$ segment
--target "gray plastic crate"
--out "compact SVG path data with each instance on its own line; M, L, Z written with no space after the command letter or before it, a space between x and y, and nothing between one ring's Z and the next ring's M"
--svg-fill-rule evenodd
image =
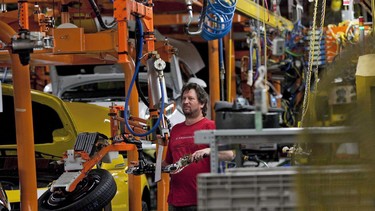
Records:
M200 174L197 181L198 185L198 210L233 211L287 211L292 210L296 207L295 182L294 175L296 174L296 170L291 168L278 168L276 169L267 169L267 172L262 169L247 169L242 173L239 168L236 172L229 172L225 174Z
M224 174L200 174L197 181L198 185L198 210L203 211L278 211L300 210L307 211L322 210L327 211L336 210L340 211L345 210L351 211L356 210L375 210L375 189L373 183L374 173L366 168L354 166L325 166L323 167L298 167L262 168L242 168L230 169Z

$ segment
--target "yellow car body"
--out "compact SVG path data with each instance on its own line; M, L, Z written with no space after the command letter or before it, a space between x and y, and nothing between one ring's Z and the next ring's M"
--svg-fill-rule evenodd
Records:
M65 102L53 95L34 90L31 93L33 104L34 135L35 151L44 155L51 155L51 159L57 159L53 156L61 157L66 150L73 149L77 135L82 132L98 132L110 137L110 125L108 119L108 115L109 109L99 106L85 103ZM125 211L129 210L128 183L128 176L125 171L127 167L127 160L123 157L126 153L120 153L120 156L112 161L112 163L103 163L101 168L109 171L114 178L117 186L117 192L111 203L112 210ZM16 149L15 139L14 120L10 120L12 114L14 119L14 110L10 111L11 109L10 101L13 100L13 86L6 84L2 84L2 95L4 106L4 112L0 114L1 125L9 125L0 129L0 133L12 133L2 137L7 137L13 141L8 140L0 141L0 150L8 149L9 151L8 156L15 156L15 151L10 149ZM20 193L18 189L9 190L4 186L10 202L14 209L18 208L20 200ZM150 204L148 181L145 176L141 175L142 200ZM51 128L55 123L50 120L54 117L60 119L61 123L55 128ZM47 189L47 186L40 188L38 182L38 197ZM42 140L48 136L53 140ZM44 131L43 124L47 125ZM43 135L44 132L52 134Z

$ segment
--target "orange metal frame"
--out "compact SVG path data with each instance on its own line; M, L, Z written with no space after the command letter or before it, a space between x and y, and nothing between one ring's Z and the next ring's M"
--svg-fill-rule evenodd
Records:
M130 15L136 15L142 17L142 20L145 27L144 34L145 46L143 50L147 53L149 53L155 50L155 42L153 18L153 12L152 7L146 6L140 3L134 1L128 0L117 0L114 4L115 9L114 16L118 23L118 63L129 63L128 57L129 51L127 41L128 36L127 25L127 20L133 17ZM163 175L161 181L158 185L157 210L160 211L167 210L168 206L166 200L166 196L168 195L169 187L169 175ZM139 197L133 198L132 193L130 196L130 208L133 210L141 210L141 202ZM129 183L134 182L130 186L130 190L135 191L141 187L133 187L140 184L140 178L134 178L134 174L129 177ZM129 160L134 159L138 159L138 155L137 155L130 151L130 155ZM137 101L134 104L138 103L138 96L130 98ZM151 5L153 4L152 0L149 0L147 5ZM166 154L164 152L161 159L165 159ZM139 115L138 114L131 112L135 116ZM132 76L134 73L132 74L127 74Z
M70 192L74 191L79 182L84 178L95 165L101 161L106 154L112 151L133 151L137 150L133 144L129 144L122 142L117 143L113 143L104 147L92 157L90 157L87 152L75 152L75 157L80 157L84 160L83 167L80 174L74 181L70 186L68 191ZM111 132L112 137L119 135L119 122L123 121L125 120L118 115L120 111L123 111L124 107L122 106L114 106L110 108L110 112L111 120L110 118ZM145 133L146 132L142 127L141 123L145 124L147 121L141 118L135 117L133 121L129 122L134 128L138 128L137 131L141 133ZM161 184L163 189L162 193L165 193L169 191L164 187L169 187L167 182L169 178L169 174L164 174L162 177L163 179ZM167 210L166 201L166 195L164 194L162 195L158 194L158 197L161 197L163 203L157 206L162 210ZM128 209L132 210L136 210L141 208L134 204ZM160 139L160 137L153 137L156 139ZM65 153L64 158L68 157ZM165 157L165 152L163 154Z
M37 201L37 193L36 191L37 187L35 155L33 126L30 85L30 78L29 65L22 65L17 54L12 54L11 49L9 51L13 73L14 95L14 101L16 125L16 134L18 157L19 155L18 163L21 192L22 208L21 206L22 211L27 210L38 210ZM1 21L0 22L0 40L11 44L11 38L17 33L9 25ZM19 3L20 11L20 18L19 23L24 29L28 29L29 25L28 18L28 3L26 2Z
M135 15L141 17L145 28L144 33L145 46L143 50L146 54L155 51L154 21L153 10L152 6L147 6L154 3L150 0L145 5L132 0L117 0L113 2L114 12L114 16L118 23L117 32L113 31L100 32L93 34L84 34L83 29L53 29L49 31L55 40L55 47L52 49L36 50L31 56L31 65L41 64L45 65L52 64L56 65L63 64L89 64L122 63L125 75L130 76L134 75L134 66L129 63L131 54L128 43L128 26L127 21L133 19ZM31 99L26 96L30 93L30 80L29 65L23 66L19 63L18 55L12 54L9 50L10 58L9 63L12 64L13 73L15 90L18 94L15 97L15 107L26 111L21 114L16 112L16 119L17 141L20 154L19 161L19 167L23 174L27 175L27 180L20 178L21 187L22 210L37 210L36 196L36 178L34 157L34 147L31 107ZM219 95L218 54L216 41L209 41L210 61L210 92L211 102L219 101ZM130 210L134 211L141 210L140 177L129 175L129 194ZM168 206L166 200L169 190L169 176L166 174L162 174L162 180L158 184L158 202L157 200L158 211L167 210ZM18 20L23 29L29 29L29 14L27 1L20 3L19 20ZM10 44L10 39L16 32L6 23L0 21L0 25L4 25L4 27L0 27L0 39ZM132 116L138 116L138 94L135 90L131 93L129 105L132 108L130 112ZM129 149L128 155L129 161L138 159L137 151ZM69 21L69 13L62 12L61 15L64 23ZM39 30L45 31L45 25L39 25ZM130 77L125 77L126 84L130 84ZM161 49L169 51L173 50L167 47ZM232 97L233 89L227 95ZM36 16L39 21L44 16ZM168 53L160 56L168 58ZM212 106L212 118L214 118L214 111ZM86 11L86 7L80 12ZM165 158L165 150L162 157ZM227 86L232 87L233 83ZM96 40L101 40L100 44ZM129 88L130 87L126 87L126 92ZM108 60L109 57L114 60ZM232 69L233 65L228 68ZM79 42L77 46L77 38ZM26 133L28 137L24 137ZM34 197L31 193L35 193ZM76 37L74 40L72 36Z
M81 29L70 29L73 31L66 36L65 35L69 29L53 29L52 34L55 38L55 48L51 50L43 50L39 53L50 53L48 54L32 54L32 61L51 61L56 60L66 64L66 60L72 64L77 63L86 63L81 59L86 59L88 63L92 63L92 55L85 58L80 55L70 55L73 49L64 47L65 46L76 48L75 53L84 53L91 52L95 53L104 51L107 52L116 49L118 54L118 60L113 62L123 63L123 68L126 75L131 76L134 74L134 68L129 63L128 34L127 21L131 19L134 15L141 16L145 28L144 39L146 44L143 51L150 52L155 51L155 43L152 7L130 0L118 0L113 3L114 9L114 16L118 22L117 39L113 36L113 32L98 33L99 35L84 34ZM23 94L15 94L17 145L19 152L19 164L20 174L22 210L37 210L36 180L32 116L31 111L31 96L25 97L30 91L30 80L29 65L23 67L20 63L17 54L13 54L9 51L12 67L14 71L14 88L15 92L20 92ZM141 210L141 198L140 177L129 175L129 208L133 211ZM103 156L110 151L115 150L128 150L129 160L137 160L138 156L134 146L120 145L115 144L100 151L98 157L86 163L84 171L88 170ZM19 3L19 25L24 29L29 29L29 15L28 4L26 1ZM0 35L1 41L9 41L16 32L6 23L0 22L1 27L0 31L5 32ZM104 34L106 42L100 45L101 49L91 47L81 43L94 43L92 42L84 42L92 36L94 38L100 36L102 40ZM132 108L131 113L134 117L138 115L138 92L132 92L129 106ZM164 177L164 181L163 190L158 192L166 196L168 192L167 187L169 177ZM66 39L76 35L81 45L77 45L76 39L73 45L71 39ZM166 208L166 201L158 201L158 206ZM63 21L68 22L68 13L63 13ZM45 25L39 25L39 30L46 31ZM39 15L34 17L40 21L44 16ZM147 5L152 5L152 0L149 0ZM115 43L117 40L117 47L109 42ZM100 57L95 63L100 63ZM22 175L27 175L27 179L22 177ZM22 111L17 113L19 107ZM129 81L129 76L124 79ZM74 188L75 184L70 188ZM167 197L162 197L163 200Z
M169 190L169 174L162 174L161 181L158 182L157 187L157 211L164 211L168 210L167 197ZM88 169L85 168L87 173L97 162L101 160L104 155L110 151L123 151L125 150L129 152L128 157L128 166L131 161L138 160L138 155L139 154L135 153L137 149L133 146L133 148L128 148L129 144L123 145L111 145L111 148L106 151L102 150L103 156L98 157L90 164L87 165ZM118 115L120 111L124 110L124 106L112 106L110 112L111 120L111 134L113 137L119 134L118 127L119 129L119 122L124 122L125 120ZM137 111L136 115L129 117L129 123L131 126L133 131L137 133L146 133L146 131L143 127L143 125L147 124L147 120L137 117L138 111ZM129 175L129 188L133 188L134 195L131 194L129 197L133 200L141 200L140 195L141 197L140 187L136 186L140 184L140 177L133 175ZM157 140L157 147L160 143L160 145L166 146L169 137L165 133L163 138L159 135L156 137L148 136L148 140ZM130 210L137 210L142 209L141 203L134 203L129 205ZM158 111L155 109L151 109L150 114L150 119L157 115L158 115ZM165 159L166 153L165 149L161 158ZM132 177L133 181L130 180Z
M74 191L79 182L80 182L97 163L101 161L106 154L112 151L123 151L134 152L138 149L132 144L128 144L123 142L110 144L104 147L91 158L86 152L75 152L75 154L85 160L83 164L83 168L80 174L74 181L70 186L68 191L70 192ZM111 135L114 137L119 135L119 122L123 122L125 120L119 116L119 112L124 110L124 106L111 106L109 114L111 116L110 120L111 130ZM163 199L158 206L162 210L167 210L166 199L166 194L168 191L168 189L164 187L169 187L168 184L169 175L167 174L162 176L164 178L162 181L163 186L161 186L163 195L160 195L161 199ZM146 124L147 121L138 117L131 117L129 123L137 133L144 133L146 132L142 124ZM131 210L138 210L142 208L141 203L137 204L133 203L129 208ZM135 190L133 197L136 201L138 196L141 196L140 187ZM152 138L160 140L160 137L154 137ZM129 158L129 162L135 160ZM134 185L129 182L129 186ZM65 153L64 158L68 157ZM134 176L135 175L129 175L129 177ZM140 179L140 177L136 177L134 178ZM154 113L150 115L155 115ZM163 155L165 156L165 152Z
M125 63L129 62L128 58L129 52L128 45L127 40L128 42L128 27L127 20L134 19L131 15L142 17L142 20L145 26L144 38L146 42L145 50L148 52L154 51L154 46L155 36L154 38L153 12L152 7L146 6L143 4L130 0L118 0L114 2L114 17L117 21L118 25L118 63ZM148 0L148 5L152 5L152 0Z
M74 191L74 190L78 184L98 162L100 162L106 154L111 151L128 151L135 150L135 146L131 144L121 143L115 143L117 144L112 144L102 148L100 151L95 154L95 156L90 159L88 154L84 152L80 152L76 153L78 154L86 161L83 165L83 170L82 168L81 173L70 186L68 191L70 192Z

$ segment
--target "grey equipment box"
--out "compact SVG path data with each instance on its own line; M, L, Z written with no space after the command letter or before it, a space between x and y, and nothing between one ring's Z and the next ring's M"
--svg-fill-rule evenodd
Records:
M255 129L255 107L250 105L242 100L237 99L232 103L223 101L219 101L215 103L215 111L216 115L215 122L217 129ZM280 115L283 109L274 108L270 108L268 113L262 115L263 128L280 128Z

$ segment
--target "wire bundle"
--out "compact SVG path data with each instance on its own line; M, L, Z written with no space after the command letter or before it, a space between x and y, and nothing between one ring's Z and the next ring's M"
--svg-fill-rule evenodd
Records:
M215 0L214 2L208 1L206 12L202 18L204 18L202 29L201 37L207 41L221 38L228 34L231 29L232 25L232 21L234 14L237 1L235 0L231 0L227 1L223 0Z

